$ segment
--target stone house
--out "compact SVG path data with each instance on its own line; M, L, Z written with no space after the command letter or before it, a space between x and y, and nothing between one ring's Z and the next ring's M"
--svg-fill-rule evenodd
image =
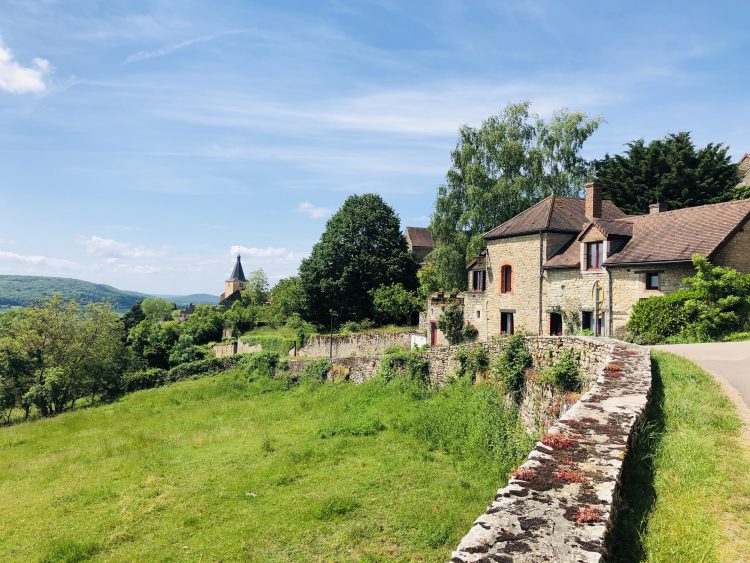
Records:
M551 196L485 234L487 249L468 265L469 290L462 294L465 321L476 326L481 340L522 329L531 334L549 335L570 334L585 329L600 335L617 336L628 320L633 304L640 299L671 292L680 287L683 279L693 273L692 254L705 256L714 263L750 273L750 199L720 203L666 212L660 204L653 204L648 215L628 216L610 201L602 200L602 186L596 182L585 185L584 199ZM426 315L432 343L442 344L446 341L436 326L440 307L431 300Z
M738 167L739 185L750 185L750 153L746 153L738 163Z
M427 255L433 250L434 246L433 238L431 233L427 228L421 227L406 227L404 234L410 251L415 257L418 262L422 263Z

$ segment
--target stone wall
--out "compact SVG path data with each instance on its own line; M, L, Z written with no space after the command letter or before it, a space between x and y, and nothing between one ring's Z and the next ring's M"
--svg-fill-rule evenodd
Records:
M514 561L598 562L606 560L610 548L609 537L619 509L621 479L624 460L635 434L643 423L651 387L650 357L646 348L607 339L530 339L529 346L536 349L536 357L543 360L569 346L580 350L583 361L599 366L593 386L551 426L504 488L500 489L485 513L477 519L452 556L451 562Z
M423 334L415 331L406 331L394 333L375 332L355 334L333 335L332 358L340 358L355 355L370 355L383 353L386 349L395 346L410 348L412 336ZM331 337L327 335L316 335L309 338L305 345L297 351L297 356L312 356L329 357L330 353ZM290 355L294 355L294 351L290 351Z
M233 342L215 345L211 348L214 354L218 358L247 353L257 352L262 350L262 346L258 345L244 343L240 341L235 341Z
M353 356L334 359L326 379L333 381L337 381L348 380L354 383L361 383L376 376L380 366L382 356L378 355L371 355L367 356ZM318 359L289 359L288 368L291 373L298 374L302 372L307 365L320 360Z
M743 273L750 273L750 224L746 223L734 236L716 255L714 259L714 263L724 266L732 267Z

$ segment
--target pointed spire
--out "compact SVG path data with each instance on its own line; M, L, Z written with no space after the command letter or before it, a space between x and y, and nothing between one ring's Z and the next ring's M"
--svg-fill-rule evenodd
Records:
M241 263L241 257L239 254L230 278L226 281L235 281L246 282L247 280L245 277L243 269Z

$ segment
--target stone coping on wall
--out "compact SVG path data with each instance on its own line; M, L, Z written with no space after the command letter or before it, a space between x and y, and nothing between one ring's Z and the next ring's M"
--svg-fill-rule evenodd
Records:
M526 462L513 474L507 486L499 490L486 512L478 518L452 555L451 561L456 563L486 561L520 562L543 561L570 562L597 562L605 560L609 550L609 537L619 505L619 492L623 463L633 436L644 419L652 383L649 351L645 348L610 339L599 338L594 341L606 352L606 362L601 367L592 388L587 392L551 426L529 455Z

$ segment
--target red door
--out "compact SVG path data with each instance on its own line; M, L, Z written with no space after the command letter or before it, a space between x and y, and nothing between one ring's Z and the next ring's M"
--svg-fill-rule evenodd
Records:
M430 343L431 347L433 347L437 346L437 325L436 321L430 321Z

